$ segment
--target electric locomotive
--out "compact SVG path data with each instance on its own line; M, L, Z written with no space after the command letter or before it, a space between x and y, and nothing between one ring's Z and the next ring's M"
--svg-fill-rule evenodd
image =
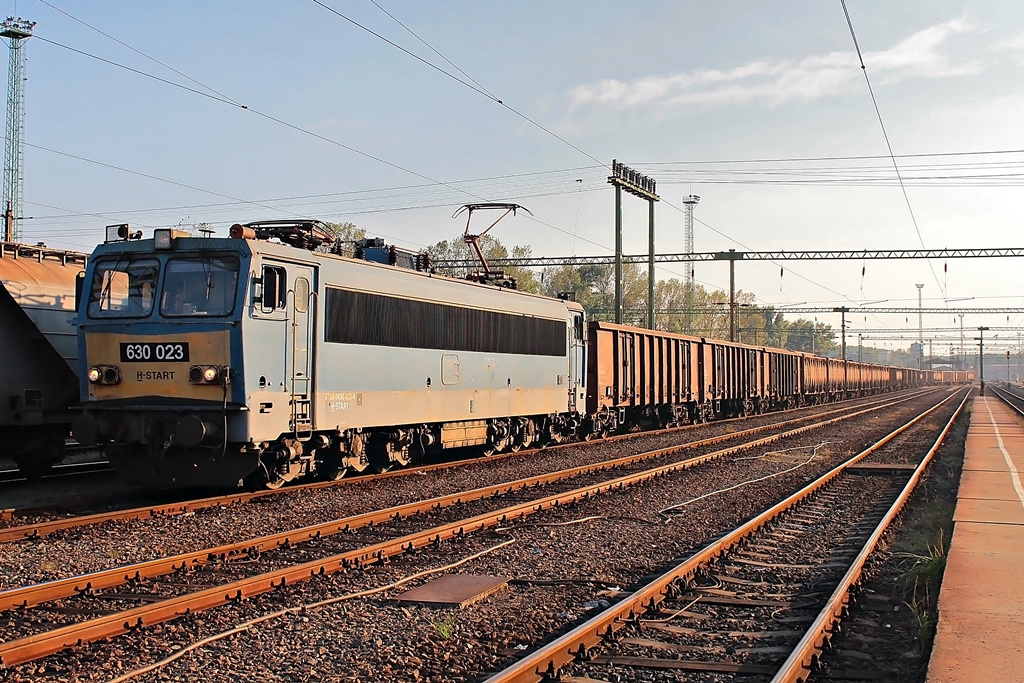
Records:
M372 242L364 252L388 255L384 264L342 256L322 223L311 221L235 224L229 238L198 238L164 228L144 240L124 229L96 248L90 261L79 316L82 412L73 423L77 441L102 444L111 463L129 480L159 486L250 484L275 487L305 474L335 477L370 467L379 472L442 449L472 446L498 451L568 438L580 430L585 401L586 365L583 308L574 302L439 276L430 271L425 253L404 259Z

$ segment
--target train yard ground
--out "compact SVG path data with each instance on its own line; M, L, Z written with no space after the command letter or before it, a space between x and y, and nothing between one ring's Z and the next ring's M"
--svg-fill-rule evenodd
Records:
M954 495L962 444L966 390L941 389L884 396L747 420L575 445L291 491L155 517L137 515L1 544L0 649L4 680L267 680L541 680L533 674L505 671L519 660L526 669L561 667L576 680L771 680L813 625L844 581L858 584L860 550L874 545L850 622L869 632L835 645L828 671L870 671L873 680L923 680L928 634L919 621L935 611L923 598L904 609L919 559L947 521L927 512L938 498ZM448 573L490 583L492 591L431 607L401 595ZM922 482L896 527L884 533L877 527L914 478ZM634 616L612 622L616 638L601 644L590 621L628 606ZM544 657L545 647L561 648L561 659L531 664L522 657ZM589 638L566 649L560 640L579 632ZM797 671L822 639L811 635L811 649L796 658ZM3 523L15 528L35 521L14 516ZM583 643L587 661L571 660ZM637 591L662 582L648 598ZM886 590L862 588L880 579ZM914 473L926 456L931 468ZM857 666L872 657L877 666Z

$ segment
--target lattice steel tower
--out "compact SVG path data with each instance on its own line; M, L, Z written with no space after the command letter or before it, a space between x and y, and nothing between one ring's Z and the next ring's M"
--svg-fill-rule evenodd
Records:
M18 223L21 217L22 199L22 156L24 121L24 101L23 97L24 65L25 59L22 48L23 41L31 36L36 23L18 18L8 17L0 26L0 35L8 39L10 44L9 83L7 105L6 138L3 189L4 241L17 241L19 236Z
M693 314L692 310L695 306L694 261L685 261L684 285L685 303L686 312L685 317L685 332L693 332ZM693 216L694 208L699 201L700 197L692 194L683 199L685 210L684 253L689 254L694 253L694 239Z

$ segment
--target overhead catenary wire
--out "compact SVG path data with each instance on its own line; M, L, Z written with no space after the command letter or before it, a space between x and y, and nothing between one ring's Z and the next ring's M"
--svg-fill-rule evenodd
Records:
M327 10L364 31L374 36L418 61L443 74L503 107L525 121L599 164L603 163L602 161L533 119L514 108L488 91L482 86L473 85L415 54L387 38L338 11L320 0L311 0L317 5ZM436 50L428 45L432 51L441 56ZM385 12L390 18L395 19L390 13ZM415 36L422 42L427 43L417 36ZM454 67L463 73L462 69Z
M873 91L849 12L845 0L840 0L850 33L858 58L860 65L888 151L901 188L902 193L916 233L922 248L926 248L924 240L903 181L897 161L878 106L877 100ZM942 285L938 278L930 259L926 262L938 287L942 291Z
M217 96L240 106L241 104L227 95L193 78L185 73L121 40L112 35L56 6L46 0L38 0L44 5L56 11L70 19L105 37L139 55L161 66Z
M525 120L544 131L555 138L571 147L599 164L603 163L599 159L541 125L508 105L482 88L482 86L477 87L472 85L424 59L352 19L326 4L320 0L311 0L316 4L324 8L355 26L382 40L388 44L400 50L404 53L429 66L439 72L444 74L469 88L479 94L483 95L505 107ZM803 279L834 293L839 294L830 288L815 282L806 277L794 271L794 274ZM683 209L667 201L665 203L679 212L683 214ZM547 225L561 232L568 234L566 231L538 220L537 222ZM664 268L664 266L659 266L658 269L673 274L680 275ZM440 56L440 53L435 50L431 47L430 49ZM423 40L416 36L422 43L427 44ZM724 233L714 230L724 236ZM582 238L586 241L593 243L592 241ZM390 17L393 15L385 12ZM443 57L446 61L450 61Z

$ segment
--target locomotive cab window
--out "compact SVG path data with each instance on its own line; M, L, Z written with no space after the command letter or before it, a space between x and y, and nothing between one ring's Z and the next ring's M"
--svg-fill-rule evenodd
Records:
M90 318L121 317L143 317L151 314L159 271L159 262L154 259L119 259L97 263L93 272L93 278L90 284L87 311Z
M160 313L165 316L220 316L227 315L233 312L238 279L239 261L235 256L205 256L201 257L177 258L168 260L164 279Z
M284 308L286 303L287 282L285 268L277 266L262 266L262 291L259 301L261 309L265 311Z

